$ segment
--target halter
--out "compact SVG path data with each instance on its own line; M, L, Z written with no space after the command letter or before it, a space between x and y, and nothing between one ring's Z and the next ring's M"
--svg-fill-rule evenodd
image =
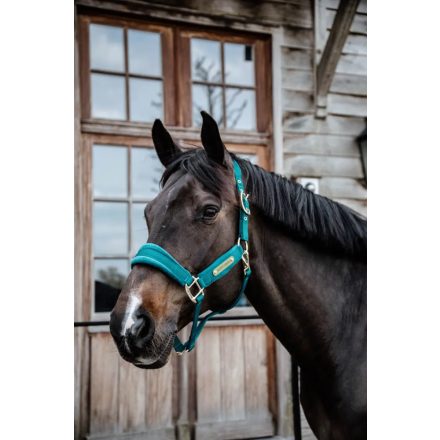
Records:
M189 298L195 305L192 328L188 341L183 344L176 335L174 342L174 348L179 355L192 350L207 321L216 315L224 313L238 304L244 292L251 273L248 248L248 226L250 211L249 207L248 194L245 194L241 170L237 162L233 159L233 167L236 185L240 202L239 227L237 243L197 275L193 275L166 251L160 246L153 243L147 243L142 246L131 261L132 269L136 264L153 266L158 269L184 287ZM206 288L229 273L241 260L244 266L244 277L241 288L235 300L225 309L211 312L199 320L203 300Z

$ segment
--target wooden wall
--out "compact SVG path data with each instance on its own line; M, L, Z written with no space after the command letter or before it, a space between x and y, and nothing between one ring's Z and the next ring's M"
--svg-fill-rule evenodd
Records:
M350 33L338 63L335 76L331 85L327 103L327 117L318 119L315 115L315 71L335 16L339 0L315 0L314 23L284 27L284 39L281 49L282 88L284 167L284 174L296 177L319 177L319 193L348 205L366 215L366 190L363 182L364 178L356 138L366 126L367 106L367 73L366 0L361 1L351 27Z

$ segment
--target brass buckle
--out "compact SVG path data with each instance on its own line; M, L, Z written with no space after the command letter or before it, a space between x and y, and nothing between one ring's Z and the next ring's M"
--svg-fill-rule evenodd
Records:
M193 282L189 285L185 284L184 286L187 294L190 299L193 303L197 303L196 298L200 295L204 293L204 289L200 285L198 282L199 277L193 277ZM194 296L191 292L191 287L196 286L198 290L196 294Z
M247 200L245 201L248 201L249 194L245 194L243 190L241 190L240 193L240 202L242 210L248 215L250 215L251 214L250 209L245 206L244 203L243 198Z

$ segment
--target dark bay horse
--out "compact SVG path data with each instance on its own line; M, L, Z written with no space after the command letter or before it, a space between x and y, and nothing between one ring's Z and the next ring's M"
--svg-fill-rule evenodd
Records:
M155 147L160 160L166 168L162 178L163 191L144 209L149 232L149 241L162 247L191 272L195 274L232 246L236 240L239 202L234 185L232 158L239 162L251 206L249 229L249 248L252 273L246 291L247 298L273 333L297 360L301 369L301 402L310 425L318 439L366 439L366 220L348 208L309 191L297 184L236 157L225 149L216 122L203 111L202 148L184 152L179 149L160 121L155 122L152 133ZM181 286L154 267L138 265L131 271L111 316L110 329L122 357L140 368L160 368L168 361L176 332L192 321L194 306ZM242 282L242 269L236 266L221 280L207 288L202 311L224 309L234 301Z

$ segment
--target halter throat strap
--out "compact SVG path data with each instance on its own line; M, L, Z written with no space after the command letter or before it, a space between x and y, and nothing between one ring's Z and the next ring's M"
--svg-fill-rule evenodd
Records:
M248 227L250 211L248 196L244 191L244 187L241 170L237 162L233 159L233 166L236 186L239 198L240 208L239 218L238 237L237 243L214 261L198 274L194 275L178 262L173 256L160 246L153 243L145 243L139 250L131 262L132 269L135 265L148 265L158 269L184 287L189 298L195 305L192 328L188 341L183 344L176 335L174 342L174 349L180 354L192 350L206 323L215 315L224 313L237 305L245 291L251 272L249 261L248 242ZM202 318L200 316L203 301L205 294L205 288L227 275L240 261L244 264L244 276L241 288L235 300L225 309L211 312Z

